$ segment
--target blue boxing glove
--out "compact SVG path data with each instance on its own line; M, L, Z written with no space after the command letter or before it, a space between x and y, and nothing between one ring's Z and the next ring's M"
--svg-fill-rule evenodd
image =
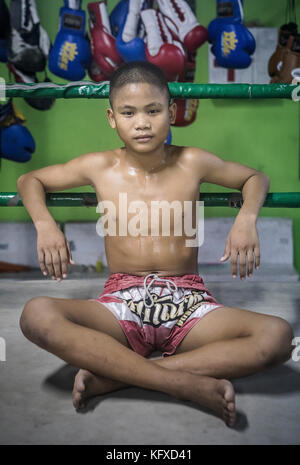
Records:
M172 144L172 135L171 130L170 128L167 139L165 140L165 144L170 145Z
M127 15L128 15L129 5L129 0L120 0L119 2L112 11L109 16L109 18L111 29L112 34L116 37L117 37L119 32L121 29L123 30Z
M116 31L116 17L118 14L118 34L116 40L116 46L119 53L125 62L136 61L134 60L142 61L146 61L145 44L143 38L138 35L144 36L144 32L141 28L141 22L140 13L146 2L142 0L127 0L117 5L117 13L114 15L112 11L111 18L112 30Z
M31 134L27 128L23 126L25 120L21 113L17 110L13 104L12 99L11 99L6 103L0 106L0 157L19 162L26 162L30 160L33 152L35 151L35 143Z
M222 67L239 69L248 67L251 63L251 59L250 55L254 53L256 45L254 37L250 32L243 24L243 0L217 0L217 13L218 17L210 23L208 28L209 38L209 42L213 44L211 51L215 55L217 64Z
M84 79L86 72L85 68L89 67L91 60L91 53L90 44L85 34L85 27L86 15L84 11L80 9L74 9L81 6L81 1L77 0L65 0L65 7L60 8L60 16L59 31L57 35L53 46L49 55L49 70L56 75L68 80L74 81Z
M13 161L18 162L26 162L30 160L35 149L35 142L30 132L26 127L19 124L14 124L10 126L5 128L1 128L0 133L0 157Z

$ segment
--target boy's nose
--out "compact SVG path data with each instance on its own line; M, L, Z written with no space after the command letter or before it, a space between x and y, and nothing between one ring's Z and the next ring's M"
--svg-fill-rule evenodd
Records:
M142 130L146 129L150 129L151 128L151 124L150 123L146 118L142 117L141 118L137 120L135 125L135 129L138 130L142 129Z

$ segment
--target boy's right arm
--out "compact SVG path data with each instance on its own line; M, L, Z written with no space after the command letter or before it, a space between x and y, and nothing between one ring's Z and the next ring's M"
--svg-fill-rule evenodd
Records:
M66 277L68 264L74 264L68 242L61 230L58 228L55 221L48 210L46 204L46 192L52 192L92 184L91 178L91 174L95 168L96 161L95 154L91 153L77 157L64 164L58 164L35 170L25 174L19 177L17 183L18 192L26 209L31 217L37 231L37 245L38 257L41 269L44 275L48 273L53 277L60 280L64 277ZM99 161L99 154L97 160Z

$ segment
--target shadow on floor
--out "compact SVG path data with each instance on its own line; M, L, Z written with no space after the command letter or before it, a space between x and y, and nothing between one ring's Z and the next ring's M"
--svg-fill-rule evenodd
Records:
M233 380L233 383L236 393L240 395L247 394L258 394L275 395L291 393L300 391L300 374L289 366L283 365L250 376ZM109 397L111 399L115 398L151 401L169 403L182 403L190 407L217 417L213 412L192 402L176 399L164 393L132 386L125 389L118 390L99 396L94 397L89 400L84 408L78 410L78 413L87 413L94 410L101 402ZM47 389L54 389L63 392L68 393L72 392L75 376L78 371L78 368L65 364L45 379L42 386ZM241 432L249 427L246 415L242 411L237 411L237 422L233 429Z
M234 385L236 393L241 394L265 394L274 395L291 393L300 391L300 372L294 370L289 366L285 365L281 365L247 377L236 379L232 381ZM71 393L73 388L75 376L79 369L67 364L65 364L46 378L43 383L43 386ZM118 398L132 398L136 396L131 394L135 390L137 395L137 399L147 399L151 400L151 393L156 400L158 391L154 391L131 386L130 387L109 393L109 395L116 393ZM158 393L162 395L164 402L166 397L171 400L168 395L163 393ZM144 392L148 392L145 397ZM293 364L298 362L289 362Z

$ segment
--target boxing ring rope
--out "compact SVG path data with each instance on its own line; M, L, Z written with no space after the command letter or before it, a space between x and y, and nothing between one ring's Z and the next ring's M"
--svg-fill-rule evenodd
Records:
M67 207L93 207L97 206L97 199L95 193L88 192L86 193L46 193L46 206ZM242 193L235 192L231 193L201 193L200 200L204 202L205 206L225 206L235 208L241 208L243 202ZM271 193L267 194L263 207L284 208L300 208L300 193L292 193ZM0 192L0 207L24 206L18 193L14 192Z
M171 98L210 99L254 99L271 98L292 99L294 89L299 88L297 93L300 98L300 85L277 84L202 84L175 82L168 82ZM51 83L27 84L6 84L4 89L6 98L22 97L41 98L109 98L109 81L98 83L87 81L77 81L62 85ZM88 192L89 193L46 193L46 206L72 207L79 206L97 206L96 194ZM243 201L242 193L233 192L231 193L201 193L201 200L208 206L225 206L235 208L241 208ZM284 208L300 208L300 193L271 193L267 194L263 207ZM18 192L0 192L0 206L24 206Z
M292 99L293 92L298 86L299 92L296 93L300 97L300 89L299 85L281 84L201 84L185 82L168 82L170 93L172 98L196 99L260 99L269 98ZM100 83L96 83L88 81L76 81L63 85L51 83L25 84L7 84L2 86L2 90L8 98L20 97L41 98L108 98L109 94L109 81L104 81Z

